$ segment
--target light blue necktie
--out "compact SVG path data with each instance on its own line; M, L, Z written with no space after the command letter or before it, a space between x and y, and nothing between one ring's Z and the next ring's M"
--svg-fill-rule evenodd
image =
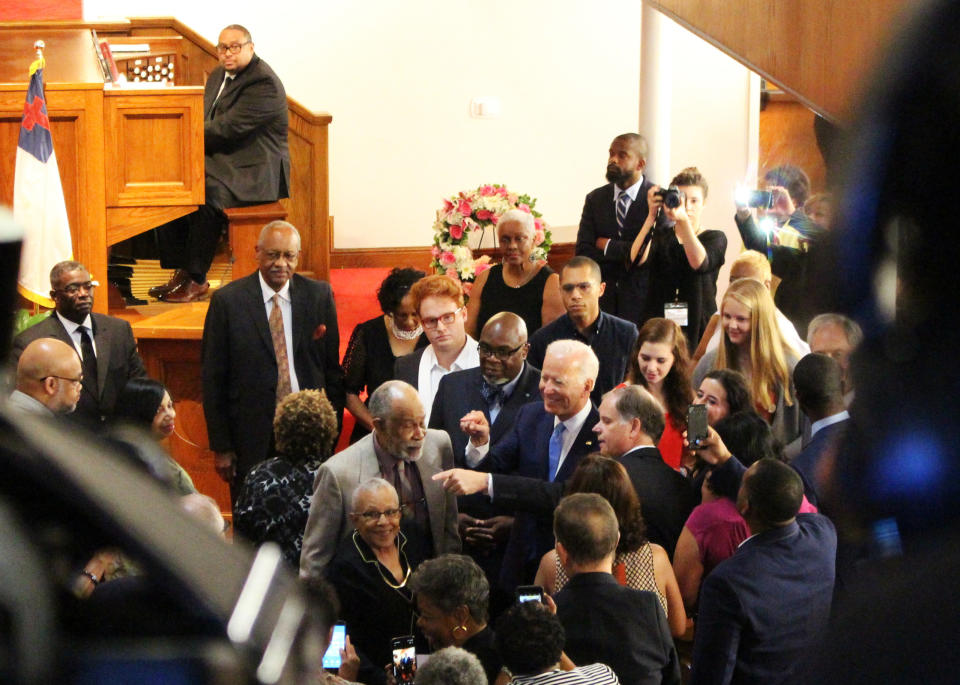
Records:
M549 442L548 461L549 468L548 479L551 483L555 480L562 452L563 442L563 434L566 429L564 423L558 423L554 429Z
M618 197L616 203L616 218L618 227L622 230L629 207L630 201L630 197L628 193L624 191Z

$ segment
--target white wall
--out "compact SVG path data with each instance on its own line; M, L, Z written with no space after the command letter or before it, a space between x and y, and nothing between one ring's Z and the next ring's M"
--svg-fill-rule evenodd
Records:
M237 0L231 8L189 0L169 0L162 9L214 42L222 25L234 22L246 25L254 36L257 52L278 72L290 94L312 109L331 112L331 212L335 218L335 247L426 245L431 241L434 214L444 196L485 183L498 182L538 198L537 208L556 229L555 240L573 240L585 193L603 183L608 144L616 134L637 129L641 3L637 0L523 0L416 0L404 3L393 0L323 0L313 3L278 3L286 12L275 11L261 1ZM85 18L157 15L157 3L145 0L85 0ZM494 121L469 118L470 98L487 95L500 97L503 115Z

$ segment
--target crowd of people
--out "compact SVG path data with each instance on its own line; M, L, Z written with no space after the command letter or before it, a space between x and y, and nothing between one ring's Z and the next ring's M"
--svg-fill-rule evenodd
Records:
M862 338L856 323L841 315L810 308L808 262L830 222L830 196L812 194L803 171L785 164L765 174L766 203L733 208L744 246L718 304L717 280L727 247L726 234L700 224L709 184L697 168L682 169L664 189L644 175L647 147L641 135L624 133L610 144L606 184L586 195L574 256L557 272L533 259L533 217L519 209L506 213L496 227L503 262L478 276L468 302L459 281L406 268L393 269L376 291L382 313L354 328L341 364L336 310L330 285L295 274L301 250L297 228L281 220L264 226L255 249L259 270L216 291L211 298L203 333L203 407L217 472L229 485L236 534L254 544L275 542L333 625L338 613L347 627L338 676L318 670L319 682L411 683L395 654L396 637L422 658L416 683L695 683L798 682L828 621L834 586L837 541L825 493L854 392L849 357ZM96 282L81 263L54 264L50 278L55 312L14 340L17 375L11 406L103 432L118 450L187 501L209 505L177 462L156 447L175 430L176 411L167 389L147 376L128 323L92 311ZM275 75L254 54L248 31L232 25L221 33L219 82L207 88L212 118L239 106L244 87L276 90ZM162 295L170 302L192 301L205 294L209 252L204 238L199 255L179 255L180 270ZM255 200L211 178L209 206L179 228L194 233L222 221L222 209ZM104 565L121 553L97 557L77 572L83 596L95 596L110 578ZM333 454L346 410L354 419L349 448ZM269 195L285 194L288 162L283 154L269 156L282 182ZM705 404L707 431L693 437L688 415ZM214 139L232 134L222 126L207 132Z

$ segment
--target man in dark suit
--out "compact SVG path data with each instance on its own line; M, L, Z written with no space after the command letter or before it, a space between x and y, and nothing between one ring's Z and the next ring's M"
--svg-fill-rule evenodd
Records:
M612 506L600 495L593 493L578 493L566 497L558 506L554 516L557 556L570 580L556 596L557 615L566 633L564 652L577 664L600 662L609 665L622 683L638 685L669 683L680 683L679 661L666 617L655 593L621 586L611 572L619 537L618 522Z
M647 153L647 143L643 137L634 133L625 133L615 138L610 146L606 177L609 183L590 192L586 197L577 236L576 255L589 257L600 265L606 289L599 303L604 311L637 323L639 319L632 316L644 311L648 285L645 280L633 276L630 280L630 293L621 293L621 286L631 265L630 250L648 215L648 191L654 184L643 175ZM662 213L657 220L657 226L668 224Z
M843 390L843 370L837 361L824 354L808 354L798 362L792 374L800 407L811 423L811 440L791 463L803 478L808 499L814 504L818 504L818 486L821 479L819 473L824 456L838 445L849 424L850 418L845 406Z
M759 460L747 470L732 456L712 429L698 451L703 460L742 476L737 505L752 534L730 558L718 565L704 581L700 595L690 683L801 683L811 654L828 627L835 575L837 537L833 524L821 514L798 514L803 495L803 482L795 470L772 457Z
M55 304L55 312L45 320L23 331L13 342L13 357L16 361L28 344L40 338L53 338L71 345L80 356L83 370L83 385L79 401L72 416L90 428L97 429L113 414L117 397L130 378L147 376L146 371L137 349L130 324L122 319L92 312L96 283L82 263L66 260L55 265L50 272L51 296Z
M285 91L281 81L269 66L255 54L251 34L240 25L230 25L221 31L217 47L220 65L213 70L207 80L204 93L205 203L197 212L160 228L161 266L178 269L166 285L151 289L150 294L169 302L189 302L201 297L210 289L206 278L220 235L227 226L223 209L273 202L288 195L290 167L287 137L288 115Z
M677 540L689 514L699 499L687 480L664 462L655 445L663 431L665 419L659 403L641 386L627 386L606 393L598 409L598 420L592 430L597 434L597 448L606 456L615 458L623 464L639 497L649 540L660 545L672 556ZM499 507L546 514L553 511L564 494L564 484L498 474L485 479L481 475L462 470L455 470L438 476L445 480L447 487L458 493L486 492L493 496L493 503Z
M211 450L215 451L217 473L230 484L232 497L249 469L269 456L275 405L285 395L301 389L323 389L338 412L344 407L343 373L339 363L339 337L334 298L329 284L294 274L300 252L300 235L288 222L274 221L263 227L256 249L259 271L222 287L212 298L203 329L203 404Z
M471 438L465 457L469 466L486 472L524 476L534 479L562 483L571 475L582 457L593 451L595 441L591 429L597 419L597 412L589 398L598 368L597 356L585 344L571 340L560 340L551 345L545 358L539 386L542 401L526 404L520 409L510 430L496 444L490 445L490 425L484 413L476 410L463 417L460 428ZM541 556L554 546L549 514L537 516L525 513L517 516L508 543L500 581L501 587L512 592L516 585L533 577ZM448 473L458 474L464 472L484 481L483 474L458 469ZM444 486L455 493L455 480ZM470 492L482 491L478 487Z
M592 393L592 401L598 405L604 394L624 381L629 359L638 334L636 325L630 322L602 311L600 307L600 299L605 290L599 265L589 257L577 256L570 260L562 269L560 278L562 298L566 311L564 315L536 331L530 341L529 362L535 366L542 367L547 347L556 340L567 339L577 340L591 347L600 361L599 371Z

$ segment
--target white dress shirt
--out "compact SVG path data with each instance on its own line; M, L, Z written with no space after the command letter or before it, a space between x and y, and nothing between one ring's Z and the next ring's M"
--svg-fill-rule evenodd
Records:
M477 349L477 342L470 336L466 334L466 341L459 354L449 368L444 368L438 361L432 344L426 347L421 358L418 373L418 393L422 401L425 414L425 425L429 424L433 401L442 377L453 372L479 367L479 355Z
M81 346L81 335L79 329L81 325L87 328L95 356L98 354L92 328L92 318L89 313L82 323L78 324L62 316L59 312L54 312L66 330L82 362L83 354Z
M641 175L638 181L626 189L621 189L618 185L614 184L614 197L615 213L616 211L616 206L622 194L626 193L629 198L626 208L628 213L634 201L636 201L639 190L644 180L643 174ZM609 241L604 247L603 253L606 254L606 251Z
M272 298L275 294L279 296L278 300L283 323L290 378L291 392L298 392L300 388L295 370L292 328L292 303L289 292L290 286L289 280L279 291L274 291L265 281L262 274L258 272L258 276L261 287L267 321L269 321L273 306Z

